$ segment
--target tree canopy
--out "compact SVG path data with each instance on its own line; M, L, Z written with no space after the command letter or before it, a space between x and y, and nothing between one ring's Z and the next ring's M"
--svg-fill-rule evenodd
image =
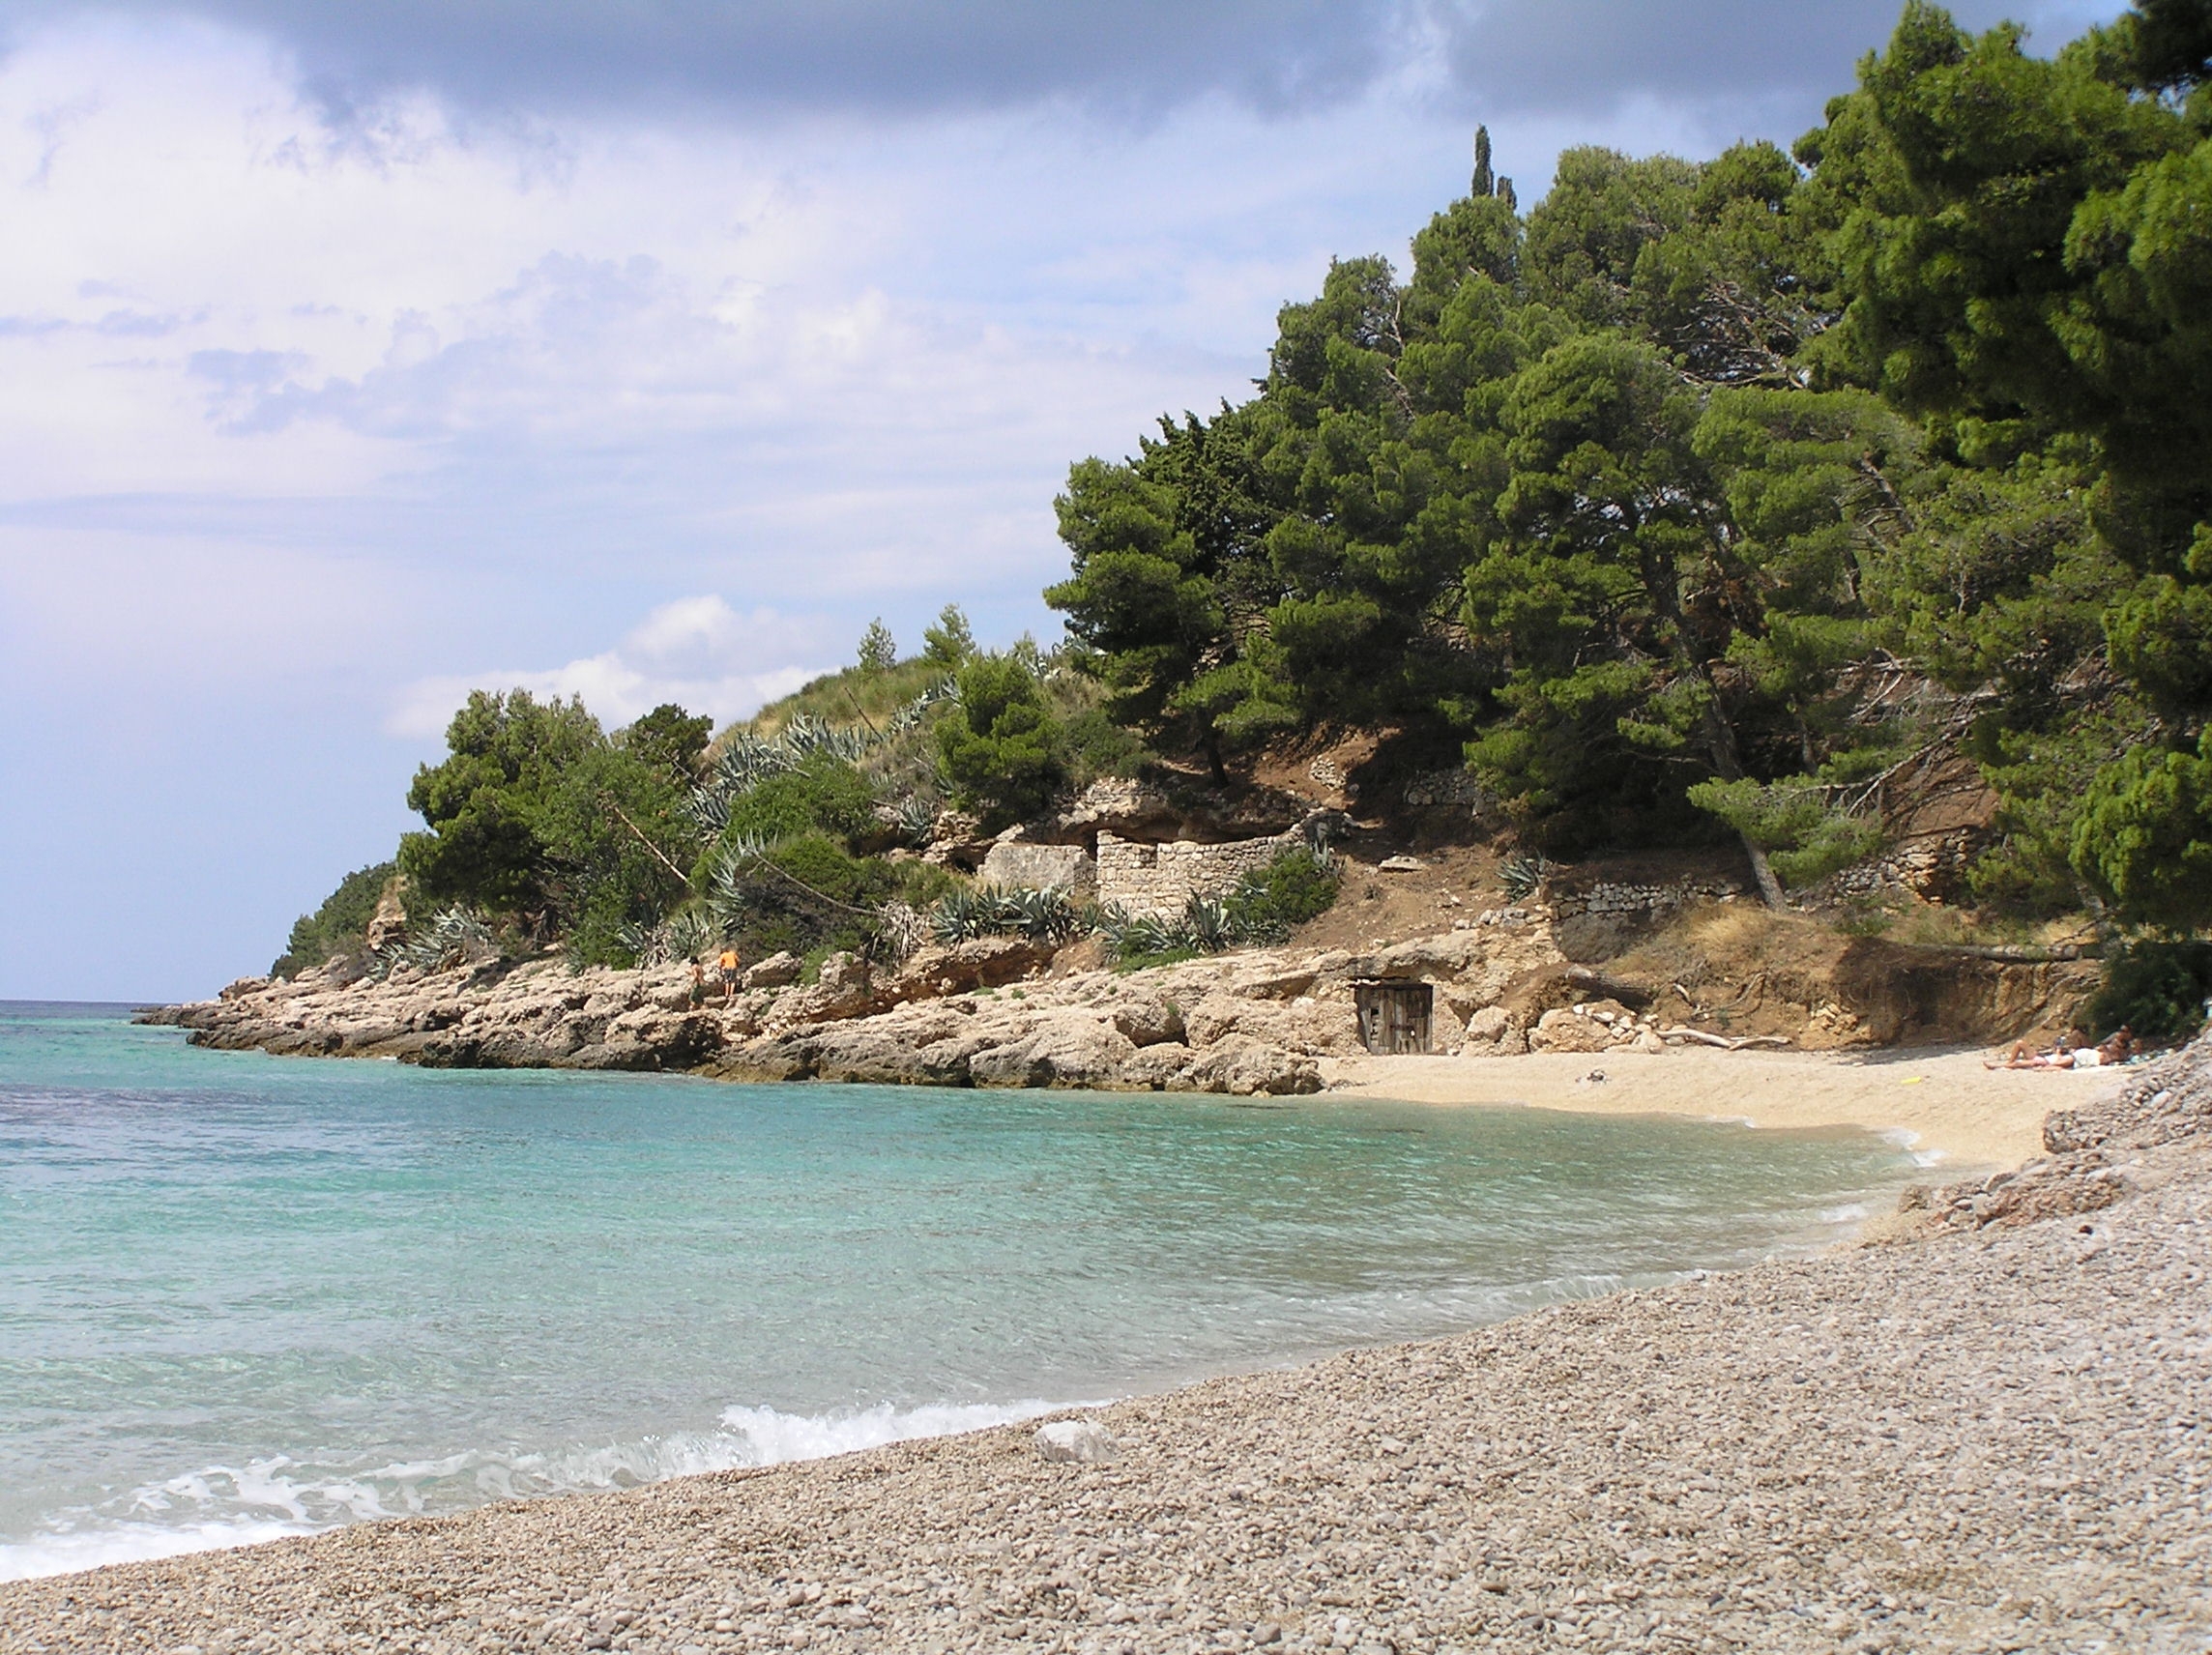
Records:
M1162 421L1127 460L1079 462L1058 505L1072 573L1049 591L1124 721L1212 759L1335 719L1455 740L1536 844L1574 848L1736 831L1755 857L1802 882L1867 851L1885 774L1934 742L1972 752L2004 798L2006 839L1980 871L1985 890L2023 901L2100 900L2125 919L2185 927L2212 919L2212 143L2202 0L2154 0L2043 60L2008 26L1974 37L1920 0L1796 152L1745 143L1705 163L1571 149L1546 197L1524 216L1497 182L1484 133L1470 191L1416 235L1410 274L1374 257L1336 262L1316 300L1284 307L1266 376L1247 402Z

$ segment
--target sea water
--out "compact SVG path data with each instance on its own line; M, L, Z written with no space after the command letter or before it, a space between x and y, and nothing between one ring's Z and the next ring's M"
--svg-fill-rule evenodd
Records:
M0 1580L516 1496L607 1488L968 1428L1363 1344L1443 1334L1553 1301L1821 1245L1913 1171L1904 1152L1871 1134L1755 1132L1737 1124L1350 1102L820 1086L730 1086L679 1077L422 1071L397 1064L201 1052L111 1007L0 1004Z

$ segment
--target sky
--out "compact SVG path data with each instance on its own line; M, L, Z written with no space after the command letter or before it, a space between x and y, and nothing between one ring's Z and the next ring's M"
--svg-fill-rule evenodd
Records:
M0 998L176 1000L268 968L293 919L412 828L405 789L471 686L579 695L611 728L668 699L727 721L845 661L875 616L910 650L942 604L961 603L986 644L1059 631L1038 592L1065 571L1052 503L1072 460L1127 454L1156 416L1240 398L1263 370L1278 306L1315 293L1332 256L1405 255L1412 232L1465 188L1478 120L1529 204L1568 144L1707 157L1742 137L1795 138L1896 20L1889 0L210 0L0 1ZM2017 16L2046 49L2117 8L2086 0L1958 6L1971 26Z

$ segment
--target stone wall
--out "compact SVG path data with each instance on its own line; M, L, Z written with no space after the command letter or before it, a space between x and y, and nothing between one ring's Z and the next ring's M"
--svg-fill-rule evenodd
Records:
M1096 867L1098 897L1102 904L1118 906L1133 915L1163 915L1181 912L1192 895L1217 896L1229 889L1242 874L1265 866L1304 842L1301 831L1295 828L1273 836L1216 844L1177 841L1154 845L1125 840L1104 830L1098 834Z
M982 884L1009 888L1044 890L1064 888L1088 896L1096 884L1096 864L1081 846L1032 843L1012 840L1002 840L994 844L981 864L978 877Z
M1662 883L1640 884L1599 881L1578 888L1559 888L1550 892L1551 905L1557 917L1663 915L1699 902L1741 894L1742 886L1734 880L1718 877L1678 879Z

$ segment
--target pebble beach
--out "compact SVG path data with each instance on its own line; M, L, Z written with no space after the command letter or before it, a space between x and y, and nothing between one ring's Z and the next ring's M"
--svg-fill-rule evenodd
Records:
M1047 1458L1032 1424L600 1495L522 1503L0 1586L0 1651L616 1650L1316 1650L2202 1651L2212 1647L2212 1042L2202 1042L2103 1101L2066 1111L2053 1154L2021 1176L1916 1195L1880 1242L1547 1310L1448 1340L1357 1351L1300 1368L1236 1377L1089 1412L1111 1445L1093 1461Z

